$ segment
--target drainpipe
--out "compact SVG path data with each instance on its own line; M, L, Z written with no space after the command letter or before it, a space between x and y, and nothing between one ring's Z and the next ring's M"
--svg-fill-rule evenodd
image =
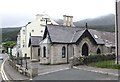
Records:
M68 45L70 44L67 44L67 63L69 63L68 60L69 60L68 57L69 59L68 54Z
M29 59L32 59L32 47L33 47L31 43L30 42L30 52L31 58ZM29 33L30 41L31 42L31 32ZM29 49L29 46L28 47Z

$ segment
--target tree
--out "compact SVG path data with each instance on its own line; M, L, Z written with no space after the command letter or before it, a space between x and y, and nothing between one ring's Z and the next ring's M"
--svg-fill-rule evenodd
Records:
M16 44L16 42L12 41L8 41L4 43L3 42L3 47L7 50L9 48L13 48Z

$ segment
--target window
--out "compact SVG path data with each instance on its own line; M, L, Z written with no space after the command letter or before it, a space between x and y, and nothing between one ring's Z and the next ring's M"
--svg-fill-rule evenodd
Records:
M101 51L98 47L97 52L97 54L101 54Z
M74 46L73 48L73 57L74 55Z
M38 56L40 56L40 48L38 48Z
M34 32L34 30L31 31Z
M25 35L25 30L23 30L23 34Z
M25 45L22 46L25 47Z
M43 57L46 57L46 47L44 45L43 50Z
M62 58L65 58L66 54L66 48L64 46L62 49Z
M44 30L41 30L41 34L43 31Z

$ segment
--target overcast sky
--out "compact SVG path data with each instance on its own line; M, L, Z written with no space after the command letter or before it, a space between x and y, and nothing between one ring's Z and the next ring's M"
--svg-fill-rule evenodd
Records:
M0 0L0 19L2 26L3 27L20 26L24 26L27 22L35 20L35 15L39 13L39 14L43 12L47 13L51 18L56 19L63 19L63 15L70 15L74 17L74 19L72 20L76 21L88 18L93 18L104 15L111 14L111 13L114 14L115 12L115 0Z

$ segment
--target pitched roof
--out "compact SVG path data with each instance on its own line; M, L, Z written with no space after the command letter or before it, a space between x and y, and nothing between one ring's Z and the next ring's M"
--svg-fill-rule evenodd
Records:
M75 43L82 35L85 31L85 29L84 28L70 27L61 26L59 25L60 26L56 25L48 25L47 27L47 31L48 30L51 41L57 43ZM107 44L108 43L114 45L115 43L115 34L110 32L106 32L98 31L92 29L88 29L88 31L94 39L95 40L97 44Z
M32 36L30 37L29 46L31 45L32 46L39 46L40 41L42 40L42 36Z
M58 25L48 25L48 28L47 28L49 32L50 38L52 42L56 42L56 43L72 43L76 41L76 38L78 38L76 35L77 34L78 36L80 36L81 32L80 33L79 35L76 33L76 31L82 31L83 29L82 28L75 28L75 27L72 27L72 28L71 27L60 26L60 25L59 26ZM76 33L76 34L75 33ZM75 35L75 36L74 35ZM76 37L75 36L76 36Z

